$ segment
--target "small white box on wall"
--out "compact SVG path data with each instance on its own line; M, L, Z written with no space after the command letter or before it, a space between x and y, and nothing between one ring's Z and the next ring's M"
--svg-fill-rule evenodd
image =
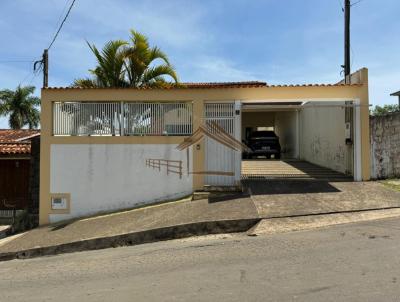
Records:
M51 200L51 205L53 210L64 210L68 209L67 198L63 197L52 197Z

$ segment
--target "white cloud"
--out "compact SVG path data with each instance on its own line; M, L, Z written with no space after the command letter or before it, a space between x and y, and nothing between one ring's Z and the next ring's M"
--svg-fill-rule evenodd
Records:
M195 42L196 43L210 39L210 35L205 33L202 28L201 23L202 18L205 13L202 7L196 5L195 2L157 1L134 2L130 1L93 1L80 2L78 13L85 19L85 23L91 28L91 33L96 32L94 29L98 27L97 37L106 36L110 39L110 32L114 38L116 32L121 32L121 38L128 38L129 33L129 29L133 28L147 35L159 44L175 47L193 47ZM90 14L86 13L90 10Z
M203 56L193 60L193 62L188 64L185 69L189 69L191 73L188 78L192 77L196 81L233 81L256 80L260 80L257 76L248 70L244 70L238 67L232 62L224 58L207 56Z

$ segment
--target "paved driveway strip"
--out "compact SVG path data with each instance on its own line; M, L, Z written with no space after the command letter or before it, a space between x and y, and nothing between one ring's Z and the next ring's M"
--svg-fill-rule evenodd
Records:
M400 207L400 193L389 189L377 182L330 182L318 180L250 180L243 183L251 192L251 197L258 211L260 218L288 217L293 216L341 212L360 211L389 208L395 208Z

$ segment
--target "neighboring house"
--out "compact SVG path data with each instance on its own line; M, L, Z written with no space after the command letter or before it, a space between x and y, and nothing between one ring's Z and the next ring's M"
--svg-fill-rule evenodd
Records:
M40 130L17 130L5 129L0 131L0 210L6 210L15 209L20 210L25 209L29 209L30 213L37 214L38 210L39 190L39 172L40 150Z
M398 98L398 104L400 107L400 91L398 91L396 92L391 94L391 96L397 96Z
M238 141L244 139L248 128L273 129L279 136L283 151L282 158L304 161L351 176L357 181L370 180L368 69L362 69L351 75L351 84L269 85L263 82L189 83L178 87L161 89L53 88L42 89L41 143L40 225L76 217L131 207L139 204L178 198L202 189L207 185L226 186L241 185L241 153L227 147L222 143L207 137L196 141L196 130L207 122L215 122ZM189 140L197 142L182 151L177 149L178 145Z

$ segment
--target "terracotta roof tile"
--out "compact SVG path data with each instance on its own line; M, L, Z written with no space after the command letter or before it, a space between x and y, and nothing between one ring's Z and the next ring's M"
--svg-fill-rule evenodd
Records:
M269 85L265 82L257 81L244 81L242 82L200 82L196 83L192 82L186 83L182 83L178 86L171 85L160 89L200 89L223 88L248 88L271 87L322 87L345 86L359 86L363 84L344 84L340 83L334 84L283 84ZM136 89L134 88L123 88L119 87L111 88L89 88L67 87L49 87L45 90L67 90L96 89ZM155 89L157 88L135 88L141 90L146 90Z
M182 83L182 85L192 89L195 88L245 88L262 87L266 87L267 83L266 82L254 81L245 81L241 82L200 82Z
M19 130L5 129L0 129L0 154L29 154L31 151L31 144L29 139L36 136L40 135L40 130L27 130L23 129Z
M350 84L346 84L338 83L336 84L284 84L268 85L268 87L329 87L346 86L362 86L362 84L356 83Z
M22 141L25 139L28 139L32 137L40 134L40 130L32 130L22 129L18 130L8 129L0 129L0 143L10 143Z
M14 144L0 143L0 153L1 155L22 154L30 154L31 150L31 144L29 143L16 143Z
M180 83L178 86L172 85L161 88L145 88L147 87L139 88L130 88L116 87L111 89L136 89L140 90L159 89L193 89L216 88L243 88L262 87L266 87L268 83L257 81L244 81L240 82L212 82L184 83ZM77 90L84 89L109 89L111 88L106 88L98 87L90 88L68 87L48 87L47 90L54 90L79 89Z

